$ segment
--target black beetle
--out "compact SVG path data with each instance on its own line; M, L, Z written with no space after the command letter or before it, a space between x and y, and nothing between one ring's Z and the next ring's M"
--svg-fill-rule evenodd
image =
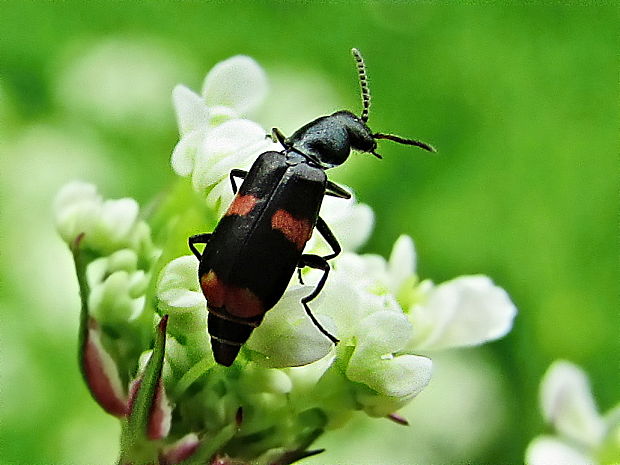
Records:
M323 270L323 274L313 292L301 300L306 312L318 329L334 343L339 341L321 326L311 312L308 303L318 295L325 284L330 268L328 261L340 253L341 247L327 225L318 214L325 195L348 199L352 196L347 191L327 179L325 170L344 163L352 150L370 153L381 159L376 152L378 138L435 151L429 144L388 134L373 133L367 125L370 99L364 62L358 50L353 48L362 91L363 109L360 118L349 111L341 111L315 119L287 138L275 127L270 136L284 147L282 151L268 151L259 156L248 172L237 169L231 171L230 180L236 197L212 233L194 235L189 238L189 247L199 260L199 280L208 305L208 325L215 361L229 367L255 327L261 323L265 313L279 301L296 269L307 267ZM333 250L325 257L302 252L315 227ZM234 178L244 179L238 191ZM195 244L207 244L201 254Z

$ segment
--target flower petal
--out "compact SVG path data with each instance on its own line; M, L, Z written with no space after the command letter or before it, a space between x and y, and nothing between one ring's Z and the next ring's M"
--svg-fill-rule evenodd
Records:
M539 436L531 442L526 451L525 463L528 465L597 465L598 462L579 451L555 438L547 436Z
M94 319L90 319L85 342L82 348L82 371L90 391L97 403L107 412L118 417L122 417L128 414L128 401L118 372L118 368L115 362L103 346L99 328Z
M545 375L541 384L540 400L545 418L554 425L557 431L579 443L594 446L600 443L605 433L605 424L603 419L598 413L586 375L581 369L569 362L560 360L552 364Z
M159 299L162 310L170 314L204 312L206 311L205 300L202 294L198 289L198 262L194 256L182 256L173 260L162 269L157 287L157 295Z
M180 439L169 446L164 448L159 458L161 465L172 465L179 464L193 455L201 444L196 433L188 433Z
M368 205L357 202L354 196L349 199L344 199L326 196L323 201L320 212L321 216L326 222L338 240L341 246L344 251L353 251L362 246L368 240L374 224L374 214L372 210ZM313 252L321 254L330 253L331 249L325 244L323 240L319 240L317 246L313 248ZM316 237L319 233L315 230L313 239L316 241Z
M359 325L356 333L357 343L357 349L364 351L371 351L376 354L383 355L397 352L405 346L411 336L412 329L408 320L404 314L390 311L377 311L364 318Z
M333 346L330 340L316 328L304 310L299 300L313 291L309 286L292 286L274 308L267 312L262 323L253 333L247 343L249 348L264 355L265 359L262 364L271 367L292 367L306 365L322 358L330 352ZM328 316L315 314L321 325L333 334L334 326Z
M202 97L183 85L178 85L173 89L172 98L174 107L181 136L193 131L205 128L208 122L209 116L209 109L204 101Z
M104 281L92 287L88 300L89 309L92 316L96 318L100 323L110 325L121 325L138 317L144 309L145 296L139 296L133 299L129 288L131 284L131 275L122 269L121 271L116 271L107 276Z
M414 306L410 311L410 319L414 328L414 337L409 345L410 350L427 350L476 345L504 336L511 328L514 317L517 311L506 292L495 284L486 276L463 276L442 284L430 290L427 301L423 304Z
M85 240L96 248L103 251L112 252L123 246L130 245L132 233L138 219L139 207L136 201L131 198L122 198L120 199L108 200L104 201L99 216L90 236L86 235Z
M54 200L53 205L54 212L58 215L60 213L65 209L73 206L78 203L84 202L93 203L101 203L101 198L97 193L97 189L95 185L81 181L72 181L63 186L57 194Z
M380 394L385 396L401 398L409 398L418 394L427 386L430 381L432 372L432 362L429 358L413 355L400 355L392 358L384 359L378 358L372 363L361 364L357 363L347 368L347 377L353 381L365 384Z
M356 282L355 276L337 269L331 272L325 286L322 291L312 304L312 308L315 315L325 315L331 319L336 325L338 329L336 336L343 341L354 337L356 327L363 315L362 304L363 295ZM308 278L303 278L308 282Z
M102 199L97 193L96 187L91 184L79 181L74 181L63 186L56 196L53 205L56 227L60 235L65 242L70 243L81 233L90 233L100 214L102 206Z
M184 134L174 148L171 158L171 166L176 173L181 176L187 176L191 174L194 168L196 154L201 146L206 133L204 130L197 129Z
M243 55L237 55L215 65L206 76L203 86L202 93L208 106L212 107L219 106L225 106L234 109L238 115L243 115L257 107L265 98L267 91L267 80L265 72L254 59Z
M401 235L394 244L388 263L388 271L390 275L390 287L393 294L397 296L399 295L402 285L415 273L417 257L413 241L409 235Z
M411 335L411 327L405 315L389 311L379 311L369 315L360 323L356 333L357 344L351 357L346 372L347 377L353 381L363 383L382 395L393 397L403 397L415 395L427 385L430 379L431 369L431 363L429 359L412 355L392 355L405 346Z
M248 120L234 119L217 126L207 133L196 155L192 180L194 188L197 192L202 192L211 186L221 181L227 177L232 167L243 168L251 157L256 157L264 147L265 137L265 130L258 124Z

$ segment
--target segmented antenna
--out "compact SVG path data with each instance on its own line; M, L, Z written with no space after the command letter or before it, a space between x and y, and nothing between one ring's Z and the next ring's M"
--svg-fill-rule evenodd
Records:
M399 136L391 134L375 133L371 136L375 139L384 139L393 141L401 144L408 145L416 146L430 152L436 152L435 148L429 144L416 140L403 138Z
M360 118L365 124L368 121L370 104L370 94L368 84L368 79L366 73L366 69L364 60L359 50L353 47L352 53L356 62L360 83L361 88L361 92L363 104L363 109Z

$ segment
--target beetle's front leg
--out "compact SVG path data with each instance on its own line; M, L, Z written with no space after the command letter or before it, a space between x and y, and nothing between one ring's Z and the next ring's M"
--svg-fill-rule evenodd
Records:
M327 183L325 195L331 196L339 198L350 199L351 197L351 193L331 181L327 181Z
M300 300L307 314L315 326L328 338L336 345L339 341L337 338L328 332L317 320L312 313L308 305L309 302L316 298L323 288L329 274L330 266L326 260L322 256L307 254L303 254L300 259L298 266L300 268L307 266L311 268L322 270L323 274L314 291Z

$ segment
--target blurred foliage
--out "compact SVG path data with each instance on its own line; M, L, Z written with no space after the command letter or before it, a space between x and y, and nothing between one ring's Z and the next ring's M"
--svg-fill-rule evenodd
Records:
M413 429L361 419L322 443L329 452L307 463L464 463L522 463L526 443L544 429L537 403L538 382L547 366L556 358L571 359L590 373L595 395L604 411L618 401L619 371L618 254L618 6L546 2L512 5L393 2L43 2L5 1L0 4L1 207L2 409L0 416L0 463L43 464L113 463L119 427L91 401L78 375L75 352L79 303L69 254L56 237L51 224L50 199L62 183L76 177L98 183L108 197L134 196L144 206L174 181L168 158L178 137L169 97L173 85L180 81L197 90L207 69L218 61L240 52L255 57L273 79L273 88L264 112L256 118L267 128L278 126L288 133L305 120L345 107L357 112L360 104L350 47L359 47L367 61L373 98L370 127L432 142L440 151L434 156L384 141L380 148L384 161L358 155L330 175L355 188L358 198L376 211L376 232L365 250L386 254L399 233L409 233L417 242L421 277L442 281L461 274L486 273L509 291L520 311L512 334L489 347L461 352L456 360L436 360L437 377L408 412Z

